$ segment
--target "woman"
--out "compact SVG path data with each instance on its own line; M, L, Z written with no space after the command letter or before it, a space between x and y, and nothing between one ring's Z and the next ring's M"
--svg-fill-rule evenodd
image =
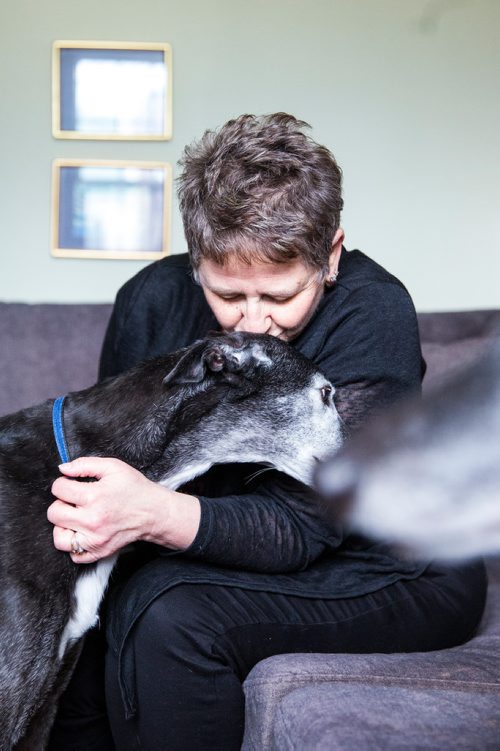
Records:
M137 471L114 459L83 458L71 462L52 488L56 499L49 511L56 546L83 566L138 540L156 543L155 554L112 591L107 608L106 699L112 735L117 749L238 749L242 740L244 716L242 681L256 662L273 654L289 652L387 652L440 649L463 642L473 633L482 612L485 593L484 571L480 563L452 569L399 560L386 548L331 528L324 522L312 492L274 471L249 480L250 468L239 465L210 472L200 483L176 493L150 483ZM343 249L341 173L331 153L303 134L304 123L282 113L264 117L241 116L186 150L178 192L190 256L173 256L145 268L119 291L102 352L100 377L119 373L143 359L181 348L214 329L265 333L282 338L313 360L337 387L337 407L347 426L354 430L370 414L419 389L423 368L415 311L403 284L362 253ZM99 670L97 657L81 661L62 707L51 747L92 748L111 748L103 725L93 721L99 714L99 680L88 674L90 664ZM91 485L72 482L81 476L98 479ZM73 553L76 538L85 553Z

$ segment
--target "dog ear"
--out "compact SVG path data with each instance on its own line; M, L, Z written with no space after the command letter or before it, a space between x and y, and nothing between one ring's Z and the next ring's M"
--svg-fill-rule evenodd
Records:
M261 345L252 341L247 343L243 338L234 335L226 337L222 336L215 341L204 342L205 347L199 347L200 343L189 349L163 380L164 385L173 385L202 383L209 374L218 374L223 381L235 385L240 385L254 372L256 367L270 365L271 361L264 352Z
M203 348L197 343L185 351L172 370L163 378L163 385L178 385L192 383L201 383L205 376L205 366L203 354Z

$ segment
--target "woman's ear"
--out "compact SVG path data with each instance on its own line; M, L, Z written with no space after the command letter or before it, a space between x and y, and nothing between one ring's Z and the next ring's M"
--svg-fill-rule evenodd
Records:
M329 259L329 265L330 275L338 274L340 257L345 236L344 229L338 228L336 232L332 242L331 251Z
M342 248L345 235L343 230L340 227L336 232L332 242L328 266L328 273L325 282L326 286L332 286L335 282L339 273L339 265Z

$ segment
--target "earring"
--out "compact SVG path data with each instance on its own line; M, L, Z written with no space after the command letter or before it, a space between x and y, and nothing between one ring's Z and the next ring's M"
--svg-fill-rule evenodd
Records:
M338 277L338 271L334 271L336 272L331 273L329 277L327 278L325 282L327 286L333 286Z

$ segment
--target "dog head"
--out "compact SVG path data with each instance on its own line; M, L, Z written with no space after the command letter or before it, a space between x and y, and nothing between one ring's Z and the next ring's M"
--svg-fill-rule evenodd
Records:
M341 443L340 421L333 402L334 388L313 364L288 344L274 337L241 333L213 335L178 354L178 360L163 379L164 397L169 410L169 438L164 457L155 464L155 477L171 487L175 487L216 463L249 462L267 463L306 483L310 484L316 460L334 452ZM180 472L172 467L186 466L186 457L188 469Z

